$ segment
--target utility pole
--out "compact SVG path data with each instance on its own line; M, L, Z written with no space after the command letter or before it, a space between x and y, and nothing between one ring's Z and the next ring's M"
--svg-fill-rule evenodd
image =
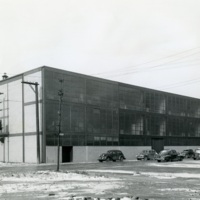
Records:
M57 171L59 171L60 159L60 136L62 136L61 129L61 115L62 99L64 94L63 91L62 86L63 82L64 81L60 79L59 81L61 85L61 88L58 92L59 100L59 104L58 119L58 131L57 140L58 140L57 144L58 142L57 147Z
M27 84L32 88L35 93L36 109L36 125L37 141L37 161L39 165L40 162L40 140L39 125L39 109L38 94L38 85L40 85L36 82L34 83L32 82L22 81L23 84ZM35 91L32 87L33 84L35 87Z

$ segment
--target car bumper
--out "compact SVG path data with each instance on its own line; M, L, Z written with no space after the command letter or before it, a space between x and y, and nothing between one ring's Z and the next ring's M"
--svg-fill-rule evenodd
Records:
M135 159L139 160L143 160L145 158L143 157L138 157Z
M161 162L162 161L166 161L165 158L157 158L155 159L159 162L160 161Z

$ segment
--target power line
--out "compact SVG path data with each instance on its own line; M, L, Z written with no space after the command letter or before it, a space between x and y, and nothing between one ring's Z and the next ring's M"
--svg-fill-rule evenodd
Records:
M192 53L193 54L187 55L181 55L184 54L187 52L189 52L196 49L199 49L200 47L195 48L191 49L175 54L171 55L170 55L166 57L154 60L150 60L150 61L133 66L129 67L122 68L117 70L112 70L100 73L92 74L90 75L109 75L111 73L122 73L119 71L125 72L123 71L128 71L126 72L129 73L133 72L131 73L140 72L142 70L154 68L173 62L177 60L183 59L200 53L200 51ZM146 67L142 69L137 68L140 67L144 65L156 62L160 60L162 60L173 57L178 56L180 55L184 56L184 57L173 59L175 60L171 60L166 62L165 63L154 66ZM116 76L126 75L126 73L123 73L119 75L113 75ZM130 69L131 71L132 72L128 72ZM112 75L111 77L113 77Z
M126 75L134 74L135 73L139 73L143 71L150 70L159 70L160 67L160 70L163 70L163 66L164 66L171 63L173 64L174 61L181 60L187 57L194 56L192 55L200 54L200 52L196 52L198 53L194 53L190 55L186 56L183 58L177 58L173 60L171 60L165 63L152 66L141 68L136 69L124 70L126 72L120 73L122 72L115 72L119 74L107 76L108 77L118 77ZM167 68L168 68L168 66L164 67Z
M161 89L169 89L173 88L180 87L192 84L199 82L200 82L200 78L195 78L197 79L193 79L185 81L179 82L172 84L166 85L159 88Z

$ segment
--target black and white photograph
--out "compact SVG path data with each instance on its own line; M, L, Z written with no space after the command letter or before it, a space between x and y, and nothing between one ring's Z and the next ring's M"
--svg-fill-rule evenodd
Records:
M194 0L8 0L0 0L0 200L133 200L200 200L200 0Z

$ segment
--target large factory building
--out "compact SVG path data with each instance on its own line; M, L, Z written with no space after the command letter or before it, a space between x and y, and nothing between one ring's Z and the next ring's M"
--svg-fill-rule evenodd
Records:
M48 163L52 163L57 162L57 151L59 127L61 131L60 138L60 162L86 162L97 161L98 155L108 150L118 149L122 150L128 160L134 160L137 153L144 149L153 149L159 151L165 148L173 148L179 151L188 148L195 148L200 146L200 99L173 94L107 80L93 77L49 67L44 66L15 76L6 78L0 81L0 161L5 162ZM62 98L60 92L64 92ZM38 102L37 99L37 88L38 90Z

